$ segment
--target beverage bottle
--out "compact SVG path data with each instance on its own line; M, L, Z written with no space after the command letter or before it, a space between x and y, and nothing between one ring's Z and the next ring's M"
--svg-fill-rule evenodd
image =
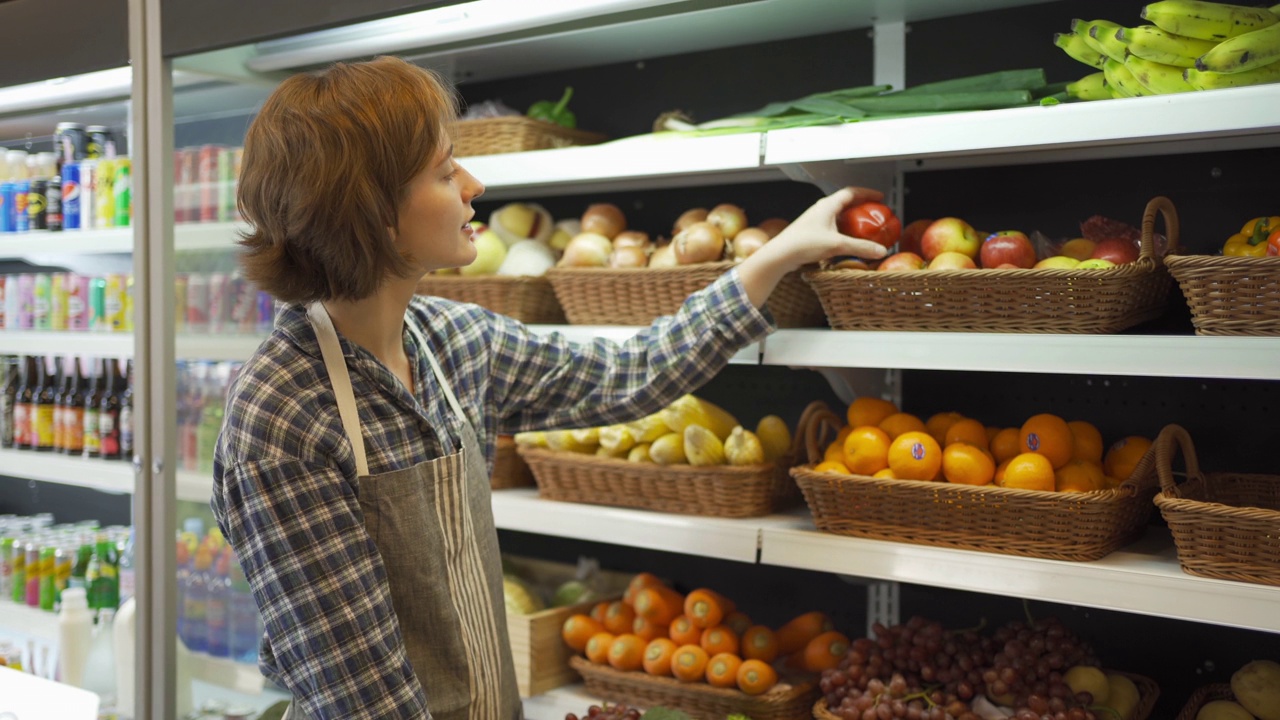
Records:
M256 663L262 635L262 621L248 582L240 565L233 556L230 565L231 591L229 613L229 654L234 661L245 663Z
M60 682L83 688L85 669L93 632L93 621L84 590L80 588L70 588L64 592L58 620L58 674Z
M33 448L38 451L49 452L53 450L55 397L57 392L57 380L61 367L61 358L53 358L45 357L40 366L40 390L34 399Z
M204 473L212 473L215 447L222 428L224 416L225 388L218 385L216 377L211 373L207 385L200 422L197 432L198 460L198 470Z
M15 396L13 429L14 433L14 447L20 449L29 449L31 445L31 430L33 411L33 401L37 386L37 368L38 358L34 356L26 356L18 388Z
M86 663L84 679L84 688L99 694L104 707L114 705L115 691L114 630L115 607L99 609L97 624L93 632Z
M120 420L121 397L124 383L120 374L118 362L109 358L106 362L112 371L108 381L104 383L103 398L100 404L100 412L99 416L100 456L104 459L119 459L121 455L119 419Z
M22 537L17 537L12 547L11 563L11 570L12 584L9 599L16 603L25 604L26 588L26 539Z
M133 385L133 372L132 359L126 361L126 372L125 389L121 396L120 419L120 452L123 459L131 460L134 453L134 444Z
M182 638L188 649L194 652L207 652L208 642L207 612L209 591L209 571L212 565L212 553L209 547L202 543L196 550L193 567L186 579L186 586L183 593L186 636Z
M74 358L69 357L62 361L62 372L57 381L53 402L53 450L60 453L65 452L66 444L66 433L65 406L66 398L72 391L71 386L74 374L71 367L74 363Z
M57 582L56 565L57 547L50 543L41 548L39 553L40 571L40 582L38 594L38 605L42 610L53 611L57 602L59 591Z
M229 545L224 547L218 553L209 576L208 587L208 600L206 612L207 638L207 652L214 657L229 657L229 625L231 586L229 571L231 552Z
M176 603L176 630L178 637L185 642L188 635L186 624L186 611L185 592L191 572L192 557L188 546L179 533L175 545L176 575L177 596Z
M25 604L29 607L39 607L40 586L45 565L41 561L40 552L42 548L43 536L31 535L24 546L25 554L26 576L24 598Z
M92 377L84 399L83 442L84 449L83 453L85 457L96 458L101 456L100 408L103 397L103 388L106 376L105 360L100 359L93 364L91 373Z
M128 536L119 553L119 590L121 605L135 594L136 583L135 558L135 531L131 526Z
M79 359L69 358L70 367L66 369L69 380L62 400L63 436L63 451L70 455L82 455L84 450L84 416L85 390L86 383Z
M15 408L18 388L20 380L19 366L17 358L5 357L4 362L4 368L3 379L0 383L0 447L12 449L15 445Z
M95 544L93 554L86 573L91 608L114 611L119 606L119 592L118 560L114 544L103 534L99 534Z
M92 600L89 596L88 575L88 568L92 560L93 552L93 545L90 538L81 534L76 541L76 547L70 576L68 582L68 588L80 588L85 589L90 608L94 607Z

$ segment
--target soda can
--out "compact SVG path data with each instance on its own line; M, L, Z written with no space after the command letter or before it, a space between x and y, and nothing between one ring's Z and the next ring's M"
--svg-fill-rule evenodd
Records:
M77 164L80 176L79 229L92 229L96 227L97 204L98 187L97 189L98 160L87 160Z
M86 157L92 159L115 158L115 142L112 134L106 126L96 126L85 127L86 141Z
M63 230L62 199L62 186L60 176L55 175L49 180L46 191L46 229L53 231L59 231Z
M56 273L51 276L50 326L52 330L59 331L68 330L68 298L67 275L63 273Z
M34 274L22 274L17 276L17 291L13 296L10 307L14 308L15 312L7 312L7 317L16 318L16 323L10 326L21 330L32 330L34 325Z
M114 191L116 161L111 159L102 159L97 162L94 185L95 205L95 215L93 228L107 228L114 227L115 204Z
M175 276L175 308L174 312L175 324L175 331L179 333L186 331L187 315L188 275L183 273L177 273Z
M28 213L27 207L30 189L30 182L24 179L18 181L15 185L15 202L14 206L15 220L15 232L26 232L30 230L30 219Z
M251 284L238 273L234 273L228 281L229 331L237 333L251 333L256 325L256 293Z
M88 299L91 291L91 279L85 276L72 273L67 275L67 329L73 331L89 331Z
M217 173L217 221L222 222L233 221L236 209L235 166L235 150L230 148L223 148L218 152Z
M38 273L33 276L33 321L32 330L51 330L51 297L52 291L50 274L46 273Z
M66 230L81 229L81 166L76 163L63 165L62 172L62 227Z
M232 187L231 191L232 201L231 205L232 209L232 220L240 221L242 218L237 200L238 194L238 185L241 172L243 153L243 147L234 148L233 154L232 167Z
M46 220L46 203L47 181L42 179L30 180L27 200L28 230L42 230L47 229Z
M124 321L123 330L126 332L133 332L134 328L134 276L130 273L126 279L124 302Z
M218 214L218 158L221 147L214 145L204 145L198 149L196 176L198 191L196 199L197 207L197 217L192 219L201 222L212 222L217 220Z
M109 330L106 312L106 279L102 277L95 277L91 280L90 287L89 300L87 317L90 331L103 332Z
M56 125L54 136L54 145L59 164L75 163L87 158L87 136L85 127L79 123L63 122Z
M124 330L124 313L126 286L126 280L124 275L114 273L106 275L104 293L104 306L108 332L120 332Z
M15 209L16 201L15 192L16 184L12 182L4 182L0 184L0 232L16 232L16 226Z
M198 151L192 148L186 148L176 151L175 156L175 201L176 223L193 222L198 220L198 214L196 210L196 183Z
M6 321L6 329L22 329L19 323L21 298L20 291L20 285L21 275L8 275L6 279L5 305L4 309Z
M198 273L190 273L187 278L186 321L187 332L204 334L209 331L210 284L208 276Z
M130 225L131 213L131 162L128 157L115 159L115 174L113 183L114 207L114 226L119 227L126 227Z
M209 309L208 314L209 332L216 334L227 332L230 324L230 307L229 294L231 290L229 276L224 273L212 273L209 277Z
M257 322L255 330L260 334L267 334L271 332L273 327L275 310L274 305L274 300L268 292L264 291L258 291L257 296Z

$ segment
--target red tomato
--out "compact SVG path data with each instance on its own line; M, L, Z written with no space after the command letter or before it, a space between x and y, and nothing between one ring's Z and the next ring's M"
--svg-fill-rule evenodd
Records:
M1276 229L1267 237L1267 245L1266 256L1280 256L1280 229Z
M869 202L844 209L837 217L837 228L841 233L849 236L873 241L888 248L894 245L900 237L902 228L900 220L887 205L876 202Z

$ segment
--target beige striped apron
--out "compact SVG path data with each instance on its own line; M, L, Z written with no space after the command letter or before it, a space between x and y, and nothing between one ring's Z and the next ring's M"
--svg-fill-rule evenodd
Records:
M489 478L477 437L420 331L407 322L419 351L425 354L453 413L453 427L461 441L460 451L399 471L370 475L349 373L330 317L319 302L308 309L308 317L315 330L346 434L352 443L358 471L358 497L367 530L381 555L407 655L423 688L433 720L519 720L523 715L508 642L497 535L492 516ZM285 720L301 720L301 714L292 707Z

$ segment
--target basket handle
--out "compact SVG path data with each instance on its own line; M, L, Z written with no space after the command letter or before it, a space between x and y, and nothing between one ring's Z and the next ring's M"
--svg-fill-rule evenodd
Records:
M1166 254L1175 255L1180 248L1180 237L1179 222L1176 210L1171 200L1163 196L1157 196L1150 200L1145 208L1142 223L1140 247L1140 257L1154 259L1158 264L1162 264L1162 259L1155 251L1155 244L1154 240L1156 215L1158 211L1162 217L1168 243Z
M1157 472L1162 490L1167 496L1176 497L1180 496L1173 474L1172 464L1175 450L1180 449L1184 462L1188 479L1198 479L1202 477L1195 449L1189 434L1183 427L1171 423L1162 430L1155 443Z
M814 401L805 407L796 425L790 450L790 455L798 461L805 448L807 429L817 415L824 411L831 412L827 405L821 401Z
M824 452L824 445L823 438L829 432L833 439L837 436L840 428L844 423L844 419L831 410L825 403L818 401L810 405L811 412L804 428L804 441L809 463L815 465L821 462Z

